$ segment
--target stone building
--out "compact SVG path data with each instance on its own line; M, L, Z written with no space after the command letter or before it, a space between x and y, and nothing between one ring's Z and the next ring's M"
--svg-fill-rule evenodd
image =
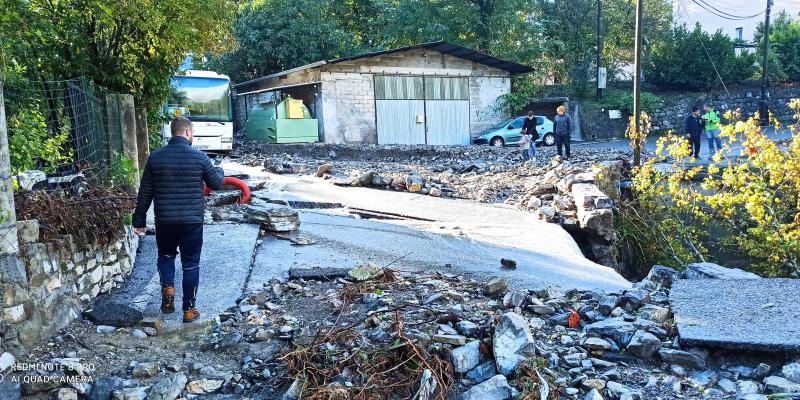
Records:
M236 99L234 108L237 131L243 127L252 108L260 103L289 96L303 101L319 124L320 140L327 143L431 144L470 144L470 135L497 123L510 115L499 109L498 98L510 92L512 75L532 72L530 67L496 58L465 47L444 42L432 42L418 45L317 62L235 85Z

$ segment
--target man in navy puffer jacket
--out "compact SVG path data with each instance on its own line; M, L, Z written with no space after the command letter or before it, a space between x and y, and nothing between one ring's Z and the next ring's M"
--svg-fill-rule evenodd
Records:
M154 202L158 256L157 265L162 288L161 311L166 314L174 313L175 279L175 259L180 249L183 274L182 291L183 322L191 322L197 320L200 314L195 305L199 278L199 262L203 240L204 200L203 193L205 185L214 190L223 188L223 169L213 166L207 155L191 147L193 129L191 121L184 117L177 117L171 123L171 138L167 146L152 153L148 159L141 180L136 207L133 216L133 225L139 235L145 234L146 215L151 203Z

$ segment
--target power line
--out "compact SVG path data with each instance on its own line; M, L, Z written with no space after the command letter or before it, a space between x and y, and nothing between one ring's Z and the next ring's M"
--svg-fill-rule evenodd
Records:
M732 17L730 18L745 19L749 19L754 18L763 14L766 11L762 11L756 14L748 16L742 16L734 14L728 12L715 7L706 0L698 0L707 5L716 11L720 13Z
M714 61L711 57L703 41L702 42L702 38L698 38L699 41L714 70L716 74L727 94L729 99L731 98L730 93L714 62Z
M735 15L719 10L712 6L708 4L703 0L692 0L695 4L699 6L708 12L723 19L740 21L738 20L746 20L754 18L763 15L764 11L754 15L748 16L739 16Z
M705 2L709 4L726 10L732 12L736 14L742 13L746 13L752 11L752 8L748 9L735 8L730 6L730 5L723 4L717 1L711 0L705 0Z

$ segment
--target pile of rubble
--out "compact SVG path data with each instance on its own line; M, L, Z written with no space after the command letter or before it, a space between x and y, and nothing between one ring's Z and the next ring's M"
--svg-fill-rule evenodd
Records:
M175 333L94 327L84 321L75 322L51 342L30 354L25 362L46 362L71 366L67 370L26 372L38 376L58 374L75 377L92 377L92 383L44 384L40 378L22 382L21 392L33 399L53 394L67 400L81 394L90 399L158 399L195 398L242 399L437 399L462 398L466 400L538 399L737 399L800 398L800 363L783 355L742 355L683 347L673 325L668 292L677 279L709 278L707 264L689 265L684 273L657 265L643 281L618 294L548 288L536 290L514 290L503 277L480 282L446 274L410 275L368 264L350 270L334 269L292 270L288 281L275 281L258 291L242 295L235 306L220 315L207 329ZM727 269L715 265L715 276L725 278ZM0 387L2 398L14 399L14 393Z
M619 184L629 169L627 151L574 149L570 162L559 163L552 148L540 148L539 163L522 163L517 149L482 147L440 147L396 146L380 147L360 145L331 145L281 146L247 145L237 150L245 165L260 166L270 173L314 174L341 186L366 187L416 193L438 197L468 199L488 203L500 203L537 213L542 220L560 224L575 237L586 255L594 261L607 266L616 267L612 247L614 240L612 203L608 197L616 198Z

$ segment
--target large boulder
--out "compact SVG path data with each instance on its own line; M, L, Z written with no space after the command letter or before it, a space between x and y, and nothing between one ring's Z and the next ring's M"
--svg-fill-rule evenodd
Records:
M705 369L707 354L700 351L684 351L672 349L662 349L659 351L659 355L666 363L678 365L696 370Z
M148 395L148 400L174 400L179 397L184 388L188 384L188 379L184 373L178 373L171 376L167 376L162 378L154 385L151 388Z
M657 337L648 332L638 330L633 336L627 347L627 352L635 356L642 358L649 358L656 352L661 349L662 343Z
M508 383L506 377L502 375L497 375L480 384L473 387L463 394L462 399L465 400L506 400L511 398L511 388Z
M658 325L651 321L645 319L637 318L632 321L626 321L624 317L614 317L593 323L585 326L585 332L610 338L621 345L627 345L637 330L642 330L651 332L658 328Z
M465 373L477 367L480 362L480 341L477 340L456 348L452 350L452 356L453 366L456 373Z
M495 330L493 338L493 350L498 371L502 374L507 376L513 373L519 365L526 357L522 354L533 345L534 340L527 321L521 315L511 312L502 315L501 319Z
M784 393L800 393L800 384L791 381L782 377L776 376L770 376L764 379L765 389L766 392L771 394Z
M680 272L679 272L672 268L660 265L654 265L643 281L650 282L657 288L671 289L672 286L675 281L680 278Z
M760 276L740 269L723 267L717 264L706 262L698 263L689 264L683 272L683 279L730 279L734 280L749 279L760 279Z
M794 362L795 363L790 363L786 365L782 368L782 375L787 379L795 383L800 384L800 363Z

